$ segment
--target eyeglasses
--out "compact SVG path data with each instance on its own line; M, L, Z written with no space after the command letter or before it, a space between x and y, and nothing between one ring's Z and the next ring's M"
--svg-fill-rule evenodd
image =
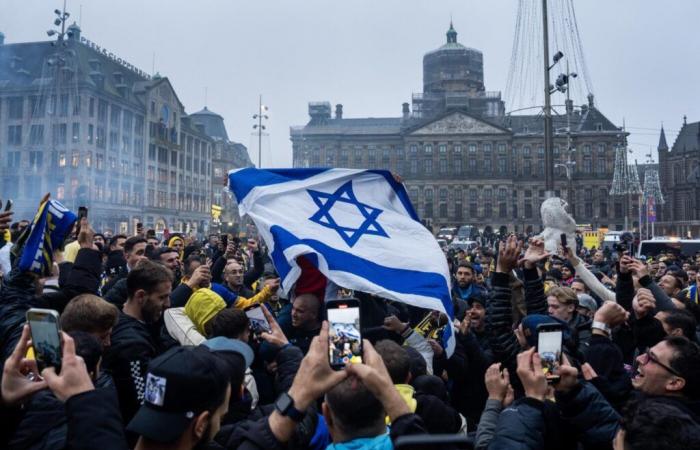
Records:
M658 358L653 355L649 349L644 355L644 357L640 363L641 365L645 365L651 362L661 367L670 373L680 378L684 378L682 375L672 368L665 364L659 361Z
M233 275L234 274L242 274L245 272L242 270L231 270L226 273Z

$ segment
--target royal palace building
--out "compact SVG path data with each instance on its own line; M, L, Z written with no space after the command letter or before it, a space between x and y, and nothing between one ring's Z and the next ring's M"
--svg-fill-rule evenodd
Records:
M333 115L330 102L309 102L309 122L303 126L291 127L294 167L335 167L387 169L402 176L419 215L427 224L435 227L468 224L497 229L503 226L516 231L538 230L540 226L539 208L544 199L545 159L542 115L507 115L500 92L487 91L484 84L483 55L479 50L466 47L457 41L457 33L450 24L446 44L423 56L423 92L412 95L412 103L403 103L400 116L385 118L346 118L341 104L337 104ZM615 149L625 140L625 133L604 116L596 107L593 96L589 95L587 104L576 107L568 101L563 113L554 117L555 188L557 195L569 201L578 223L622 229L626 211L624 199L609 196L614 167Z

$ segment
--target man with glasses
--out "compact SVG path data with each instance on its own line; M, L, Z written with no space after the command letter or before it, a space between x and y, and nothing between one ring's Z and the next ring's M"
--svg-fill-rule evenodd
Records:
M672 336L665 339L652 347L644 354L637 357L637 373L632 382L634 388L648 395L670 397L676 397L680 403L692 412L696 420L700 419L700 356L700 347L686 338L679 336Z

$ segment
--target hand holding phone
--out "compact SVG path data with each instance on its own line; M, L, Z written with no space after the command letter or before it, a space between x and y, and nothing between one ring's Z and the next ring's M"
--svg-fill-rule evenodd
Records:
M263 306L259 305L255 305L246 309L245 312L250 322L250 326L251 330L256 335L263 333L270 333L272 329L263 311Z
M59 319L59 315L56 311L48 309L30 308L25 315L30 328L32 339L32 345L39 372L48 367L54 367L58 373L60 371L62 359Z
M537 352L541 358L542 368L549 384L559 380L558 370L562 360L563 325L559 324L541 324L537 326L538 337Z
M329 325L329 341L328 345L329 353L329 362L332 368L339 370L350 363L361 362L363 353L360 320L360 307L359 300L355 299L338 299L327 302L326 306Z

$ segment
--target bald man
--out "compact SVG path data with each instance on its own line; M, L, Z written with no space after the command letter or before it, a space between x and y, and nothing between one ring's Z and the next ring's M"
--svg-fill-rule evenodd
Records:
M283 325L283 330L290 343L300 348L304 354L306 354L312 341L313 337L319 334L323 317L322 303L315 294L303 294L296 297L292 303L291 318L291 323L288 325Z

